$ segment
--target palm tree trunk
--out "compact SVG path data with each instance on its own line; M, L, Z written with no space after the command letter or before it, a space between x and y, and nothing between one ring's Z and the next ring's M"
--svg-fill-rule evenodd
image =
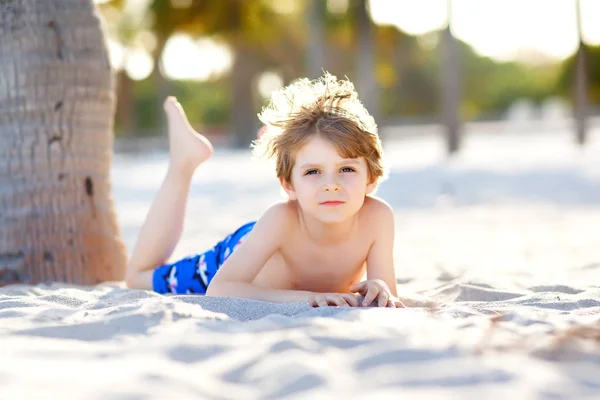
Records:
M158 134L165 135L167 131L167 123L166 116L163 109L163 105L166 97L173 94L171 91L171 83L163 73L162 62L162 54L169 37L160 33L157 37L157 45L154 51L154 68L151 74L151 78L156 95L154 104L157 117L156 126L157 131L153 134Z
M583 44L581 18L581 6L579 0L576 3L576 21L579 46L576 56L575 79L575 105L574 109L577 137L577 143L580 145L584 145L587 140L586 136L587 126L586 122L587 112L587 81L586 50L584 42Z
M95 284L103 281L123 279L126 262L126 254L118 226L111 193L110 172L113 148L114 78L110 67L101 27L91 0L3 0L0 4L0 84L0 285L17 282L31 283L59 281L81 284Z
M447 6L448 24L442 35L442 44L441 48L442 54L442 107L443 120L446 130L446 139L447 151L449 155L455 154L459 151L461 146L460 117L460 81L458 51L456 40L451 30L452 20L452 16L451 12L452 6L451 0L447 0Z
M358 43L356 59L357 65L358 91L363 103L367 109L373 116L377 120L379 116L379 90L377 82L375 78L375 48L374 27L367 9L367 0L361 0L358 2L357 15L357 39Z
M321 0L309 0L308 5L308 11L306 14L308 34L309 39L306 65L307 63L308 78L313 79L319 78L322 75L325 68L324 61L324 44L326 38L324 34L324 2Z
M235 46L235 55L233 67L231 71L231 90L232 96L231 121L233 128L233 145L238 148L245 148L256 138L256 134L258 127L258 121L254 107L254 83L259 68L249 45L241 41L237 41L237 46Z
M137 122L134 111L135 101L134 93L135 85L134 81L128 76L126 71L123 69L117 73L117 96L117 106L115 116L115 121L119 132L125 137L133 137L137 131Z

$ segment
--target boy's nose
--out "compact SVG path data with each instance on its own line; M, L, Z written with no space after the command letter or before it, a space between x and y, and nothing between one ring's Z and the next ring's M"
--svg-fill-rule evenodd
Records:
M323 191L328 192L336 192L340 190L340 188L338 184L334 182L330 182L332 183L328 183L323 186Z

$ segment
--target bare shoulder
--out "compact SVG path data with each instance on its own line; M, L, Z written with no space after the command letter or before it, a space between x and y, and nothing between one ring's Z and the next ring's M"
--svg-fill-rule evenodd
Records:
M368 235L369 239L374 241L381 235L388 236L393 235L395 225L393 209L387 202L380 198L367 196L361 210L361 216L360 220L363 221L363 227L362 231Z
M292 228L297 215L294 204L287 202L278 202L269 207L257 222L257 226L261 226L265 229L272 230L276 233L286 233Z
M381 219L389 219L393 220L394 214L392 207L384 200L380 198L368 196L365 199L363 206L361 210L361 214L369 221L371 221L374 223L382 222Z

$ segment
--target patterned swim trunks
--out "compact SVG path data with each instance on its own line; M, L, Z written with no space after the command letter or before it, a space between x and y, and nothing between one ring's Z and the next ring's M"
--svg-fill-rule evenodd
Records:
M155 269L153 275L153 290L159 293L190 294L205 294L210 282L218 270L225 261L245 239L254 227L255 222L251 222L242 226L211 249L203 253L184 258L176 262L163 265Z

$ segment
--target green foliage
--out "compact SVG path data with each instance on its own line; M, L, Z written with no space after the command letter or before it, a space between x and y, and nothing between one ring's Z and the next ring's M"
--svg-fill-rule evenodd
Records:
M149 9L141 26L155 35L158 44L155 48L153 56L157 60L168 38L175 33L186 33L193 37L216 36L225 41L236 51L242 48L249 65L258 70L274 70L282 73L285 83L306 74L306 58L310 25L305 22L309 0L297 0L291 12L282 12L275 0L230 0L210 1L192 0L187 7L177 6L186 2L168 0L151 0ZM375 31L375 45L376 64L374 73L381 90L379 115L390 118L421 117L435 118L439 114L441 102L441 78L444 66L441 61L441 32L431 32L425 40L409 36L394 27L376 26ZM483 118L487 115L502 113L515 101L525 98L537 103L558 94L570 97L575 62L573 56L562 63L537 66L511 62L498 62L479 55L465 43L458 42L460 68L461 106L464 118ZM232 122L231 112L234 94L230 91L231 74L215 81L201 82L170 82L170 88L187 110L193 123L222 126ZM350 1L348 9L344 14L327 12L323 0L324 38L329 70L336 75L354 78L358 44L356 18L357 8L363 1ZM155 131L160 122L156 111L157 95L156 80L147 80L135 83L135 111L138 115L138 130L147 132ZM589 91L591 102L600 104L600 47L588 47ZM133 42L135 26L126 21L118 34L124 44ZM117 9L124 6L124 0L114 0L102 6ZM256 103L247 106L254 111Z
M588 86L588 101L592 104L600 105L600 46L585 46ZM566 60L562 66L559 78L556 85L556 90L563 96L570 100L573 98L572 93L575 74L576 54Z
M228 111L231 105L231 98L227 80L216 80L218 81L196 82L188 82L180 81L176 82L175 89L178 94L178 98L182 105L189 113L190 122L193 124L218 125L226 125L229 121L230 114Z
M228 85L226 80L220 80L201 82L173 81L170 85L170 94L176 96L186 111L191 124L196 127L205 126L226 126L229 122L229 111L231 99ZM152 79L148 78L144 80L135 82L135 89L133 109L129 111L137 116L137 129L135 136L152 136L160 133L160 116L157 112L157 104L161 99L156 98L157 94ZM117 125L117 135L121 134Z
M489 58L480 56L464 43L459 43L460 65L461 70L463 109L467 112L466 118L474 118L492 112L496 113L505 111L511 104L520 99L528 99L538 104L555 93L552 89L558 73L558 65L543 65L537 66L514 62L497 62Z

